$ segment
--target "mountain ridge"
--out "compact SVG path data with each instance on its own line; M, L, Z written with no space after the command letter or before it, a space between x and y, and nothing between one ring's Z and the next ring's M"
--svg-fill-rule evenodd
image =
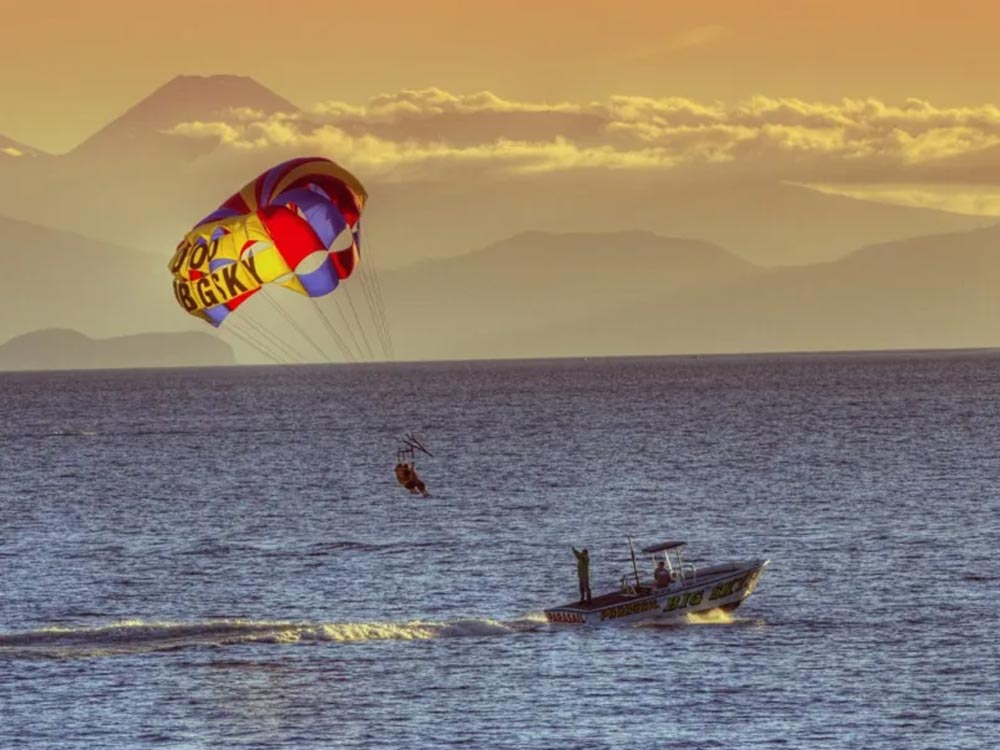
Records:
M6 272L0 276L0 297L4 302L5 315L0 316L0 340L39 328L73 326L88 335L102 337L149 331L190 328L188 321L170 316L176 305L172 293L166 255L161 256L0 215L0 256Z
M806 351L842 351L904 349L992 349L1000 345L1000 298L995 291L1000 283L1000 229L1000 225L980 230L903 240L862 248L840 260L808 266L777 268L718 287L683 291L675 298L638 300L615 311L615 315L591 314L580 317L572 326L558 325L533 333L539 341L558 342L575 356L599 354L592 342L603 341L602 353L615 356L634 353L703 354ZM513 330L500 346L516 351L527 332ZM539 356L540 350L526 350L522 356Z
M862 247L841 260L805 266L770 268L755 266L714 245L680 238L664 238L645 231L600 234L525 232L457 256L378 275L398 356L401 360L567 356L598 356L808 350L993 347L1000 322L1000 225L989 228ZM173 298L165 259L0 219L0 236L9 237L12 225L23 233L15 246L0 246L8 275L0 277L0 293L13 313L0 319L0 339L43 328L73 328L95 338L158 331L200 331L205 324L184 314ZM332 313L347 298L311 300L279 288L271 297L332 353L315 304ZM237 335L226 326L247 314L276 333L283 325L265 300L254 297L216 335ZM233 342L239 362L259 362L261 357L242 342ZM352 277L335 295L349 294L362 306L361 288ZM313 351L294 329L279 331L301 352Z
M231 348L220 339L207 333L191 332L174 333L154 332L98 339L89 337L73 329L59 328L47 328L22 334L0 344L0 370L112 369L121 368L227 366L236 364Z

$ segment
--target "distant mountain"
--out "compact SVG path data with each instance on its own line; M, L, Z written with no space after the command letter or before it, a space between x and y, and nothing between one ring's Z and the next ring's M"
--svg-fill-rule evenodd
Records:
M680 293L626 303L614 311L580 316L575 322L519 328L494 342L492 350L503 356L593 355L961 348L1000 347L1000 226L969 232L925 237L867 247L840 261L799 268L773 269L726 284L685 290ZM476 335L456 332L449 338L458 349L470 350L476 343Z
M181 330L194 327L173 299L170 274L166 266L167 256L158 256L67 233L0 216L0 261L4 270L0 277L0 297L3 313L0 317L0 340L39 328L71 327L93 336L103 337L159 330Z
M204 158L219 147L216 137L193 137L169 133L178 123L192 121L231 120L233 109L244 108L266 113L299 111L297 107L248 77L223 75L215 76L179 76L168 82L67 154L35 160L0 158L0 212L40 225L104 239L110 243L170 254L182 233L258 172L272 164L273 155L266 153L243 154L234 161L228 155L204 165Z
M477 252L451 259L431 262L384 275L383 292L392 322L406 357L420 357L421 348L408 349L411 342L430 343L438 357L461 357L463 351L476 351L478 357L511 331L543 330L561 323L570 326L589 316L612 315L630 301L677 294L684 290L719 286L759 275L762 270L707 242L657 236L647 232L625 232L598 234L526 232Z
M957 232L995 224L996 217L968 216L927 209L889 205L821 193L804 187L767 182L713 183L680 183L667 179L609 172L582 178L578 175L554 174L489 181L461 180L422 183L370 184L370 200L365 212L369 237L377 242L380 253L416 257L446 257L508 237L516 231L531 229L552 232L611 232L640 228L665 236L686 237L719 245L749 261L761 265L803 265L834 260L866 245L936 233Z
M398 359L428 359L775 351L994 347L1000 342L1000 225L996 227L869 246L839 261L802 267L768 268L757 267L710 243L635 232L593 234L524 232L474 252L378 275ZM0 218L0 258L5 268L0 284L5 313L0 319L0 340L45 328L72 328L96 339L161 330L208 332L204 324L184 314L174 300L164 258ZM241 362L269 362L260 351L277 352L283 361L321 360L314 341L339 361L323 316L328 316L346 338L354 327L353 308L366 321L369 303L359 273L331 296L314 301L280 288L252 298L215 333L233 345ZM162 340L162 362L182 355L171 340Z
M181 122L229 120L233 109L245 108L266 114L281 112L293 113L300 111L297 107L248 77L231 75L208 76L178 76L165 84L79 145L71 153L78 157L114 159L137 152L146 157L173 158L181 157L192 158L211 151L217 144L211 139L192 139L166 133Z
M231 348L219 338L207 333L153 333L99 340L92 339L76 331L64 329L48 329L22 335L0 345L0 370L30 370L161 367L221 366L236 364Z

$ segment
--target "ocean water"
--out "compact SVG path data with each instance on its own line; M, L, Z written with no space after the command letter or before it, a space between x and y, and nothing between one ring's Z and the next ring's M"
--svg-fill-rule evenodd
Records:
M1000 735L1000 568L996 550L1000 532L1000 354L954 352L417 364L0 374L0 748L994 748ZM541 609L577 598L573 545L590 547L594 593L613 587L629 566L627 534L640 545L683 538L696 564L764 556L772 561L754 594L732 615L672 625L577 628L544 624ZM412 497L394 483L397 436L416 431L434 454L416 463L434 496Z

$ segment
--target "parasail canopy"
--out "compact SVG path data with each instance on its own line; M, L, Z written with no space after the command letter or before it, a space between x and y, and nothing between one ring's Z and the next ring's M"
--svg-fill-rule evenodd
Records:
M360 260L360 217L368 194L356 177L327 158L309 157L290 160L269 169L241 189L193 227L180 242L170 262L175 298L187 312L218 327L229 313L267 284L276 284L313 298L332 293L354 270Z

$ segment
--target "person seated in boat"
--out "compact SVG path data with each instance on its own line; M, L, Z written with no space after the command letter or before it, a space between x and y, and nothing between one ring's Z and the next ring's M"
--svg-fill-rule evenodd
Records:
M672 581L672 576L670 572L665 566L665 562L661 560L658 565L654 573L657 588L663 588L668 586Z

